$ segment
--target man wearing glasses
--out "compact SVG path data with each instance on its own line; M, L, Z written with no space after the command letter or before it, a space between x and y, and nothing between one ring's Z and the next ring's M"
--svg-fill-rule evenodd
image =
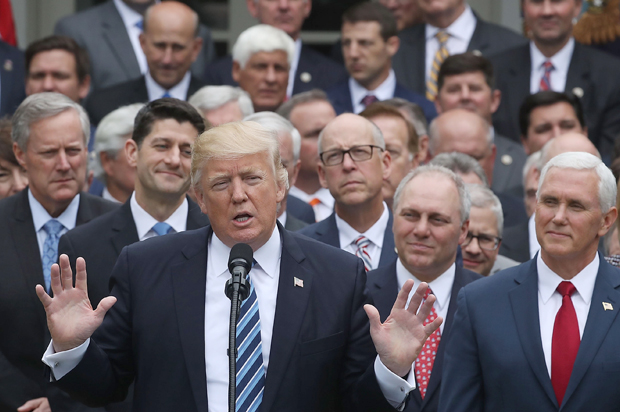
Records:
M440 394L443 358L457 304L457 296L460 289L467 284L481 278L479 274L467 270L456 260L458 245L464 243L468 235L470 207L470 197L460 176L443 166L427 165L416 168L406 176L396 190L393 208L394 213L393 230L398 259L368 274L367 288L383 321L388 317L399 291L407 280L412 279L416 285L426 281L436 300L427 322L441 315L445 320L439 329L430 336L415 363L414 367L417 386L411 394L404 412L436 412Z
M385 141L379 128L368 120L360 116L348 113L339 116L327 124L319 136L318 146L319 152L318 174L321 185L329 190L335 201L334 213L324 220L302 229L300 233L327 244L340 248L356 255L362 259L367 271L389 264L396 258L392 230L393 217L383 199L382 192L383 180L389 176L391 168L391 156L385 149Z

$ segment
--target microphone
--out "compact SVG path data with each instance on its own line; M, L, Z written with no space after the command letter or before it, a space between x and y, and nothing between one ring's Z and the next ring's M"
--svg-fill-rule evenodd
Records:
M252 267L253 257L253 250L249 245L242 243L238 243L233 246L230 253L228 263L228 267L232 277L226 282L225 293L228 298L232 300L233 290L237 289L239 292L239 299L242 301L249 297L250 287L247 281L247 275L250 271Z

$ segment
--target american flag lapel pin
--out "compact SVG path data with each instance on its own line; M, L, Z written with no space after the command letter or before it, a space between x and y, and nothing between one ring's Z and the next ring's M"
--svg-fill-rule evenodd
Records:
M606 312L608 310L613 311L613 307L611 303L606 302L602 302L603 307Z
M296 277L294 277L294 286L297 287L303 288L304 286L303 280Z

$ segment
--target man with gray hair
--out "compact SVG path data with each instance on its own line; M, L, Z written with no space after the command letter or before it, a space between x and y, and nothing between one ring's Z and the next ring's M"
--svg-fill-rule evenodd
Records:
M426 165L413 170L403 180L397 189L394 201L394 211L393 232L398 258L388 265L370 272L367 283L369 292L381 316L382 321L388 317L398 293L408 279L412 279L415 285L425 281L436 298L430 320L439 315L447 321L427 341L427 346L415 362L415 375L418 386L411 395L405 410L409 412L420 411L436 411L440 396L443 356L452 324L453 314L456 310L456 301L459 290L465 285L482 277L466 268L457 260L457 247L467 240L470 210L469 195L461 178L456 174L442 166Z
M196 108L211 125L215 126L234 121L239 121L255 112L249 94L240 88L231 86L205 86L200 89L189 98L188 102Z
M551 412L561 410L581 411L586 410L615 411L620 403L620 376L609 372L609 365L620 364L617 343L620 339L620 319L616 315L620 292L620 272L605 261L597 251L600 239L609 231L617 218L615 177L599 158L588 153L569 152L553 157L542 170L538 188L535 225L541 249L535 258L481 282L472 283L461 290L450 339L446 348L440 412L461 412L501 410L506 412L527 411Z
M144 104L137 103L117 109L104 117L96 130L95 137L93 164L94 177L104 185L100 193L90 193L99 195L103 198L118 203L124 203L134 190L134 184L135 168L130 166L124 149L127 139L131 138L134 126L134 119Z
M49 336L42 322L45 315L40 306L31 305L33 285L38 283L50 289L50 268L57 259L58 242L61 235L73 228L116 208L114 204L100 198L81 192L85 180L87 156L87 144L90 133L90 125L84 109L65 95L44 91L28 97L18 108L13 117L12 135L14 152L19 163L27 172L29 179L28 188L0 202L0 280L3 286L0 290L0 329L5 332L0 335L0 356L9 360L0 377L0 410L50 410L59 411L80 410L80 405L50 384L39 361L43 349L49 341Z
M394 249L392 229L393 216L383 199L382 189L384 180L389 176L391 168L391 157L389 152L385 150L385 141L379 128L368 120L358 115L347 113L337 117L326 126L320 134L318 143L320 160L318 167L319 177L322 186L328 189L335 200L334 212L326 219L303 229L300 233L322 242L345 250L362 258L367 271L390 264L396 256Z

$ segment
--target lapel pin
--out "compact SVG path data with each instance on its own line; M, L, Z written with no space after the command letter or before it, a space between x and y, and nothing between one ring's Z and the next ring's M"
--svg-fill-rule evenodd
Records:
M608 310L613 311L613 307L611 303L606 302L602 302L603 307L606 312Z
M501 160L502 164L507 165L507 166L512 164L513 163L513 159L510 155L506 154L502 156L501 155Z
M473 50L472 53L473 54L476 56L480 57L481 55L482 57L482 53L481 51L476 49L477 50Z
M303 280L296 277L294 277L294 286L297 287L303 288L304 286Z
M573 88L572 92L576 97L581 98L584 96L584 90L580 87L577 87Z
M4 61L4 70L9 72L12 71L13 67L13 63L12 60L8 59Z
M312 75L311 74L307 72L304 72L300 74L300 80L305 83L309 83L312 79Z

